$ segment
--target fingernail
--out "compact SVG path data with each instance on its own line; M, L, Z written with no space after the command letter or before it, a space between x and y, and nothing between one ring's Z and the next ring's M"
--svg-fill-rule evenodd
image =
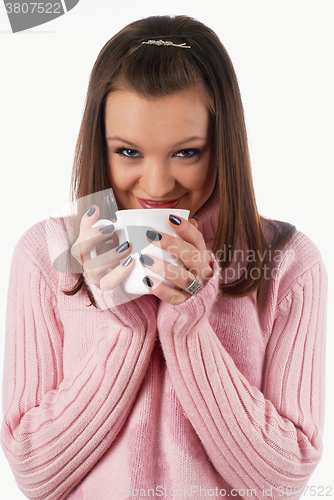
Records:
M147 229L146 235L148 238L154 241L157 241L162 239L162 235L161 234L154 231L148 230Z
M87 213L87 214L90 218L95 212L95 207L93 204L89 209Z
M106 234L111 233L114 229L114 225L112 224L109 225L101 228L99 230L101 234Z
M151 266L154 264L154 260L150 257L144 254L142 254L139 258L139 259L142 263L146 265Z
M171 222L176 225L180 225L181 224L181 220L177 217L173 215L169 215L169 218L170 222Z
M143 281L143 283L149 287L153 287L154 283L150 278L146 277L144 277L142 281Z
M198 223L199 219L195 216L192 216L191 218L196 220Z
M127 241L125 242L116 248L116 252L119 253L123 252L124 251L129 248L129 242Z
M123 267L127 267L132 261L132 259L131 254L123 263L122 265Z

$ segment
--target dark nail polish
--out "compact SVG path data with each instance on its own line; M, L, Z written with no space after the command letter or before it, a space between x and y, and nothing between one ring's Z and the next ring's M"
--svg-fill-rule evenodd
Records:
M95 208L93 204L89 209L87 213L87 214L90 218L95 212Z
M162 239L162 235L161 234L154 231L148 230L147 229L146 235L148 238L154 241L157 241Z
M181 220L177 217L173 215L170 215L169 218L170 222L171 222L176 225L180 225L181 224Z
M192 216L191 218L196 220L198 223L199 219L195 216Z
M146 277L144 277L142 281L149 287L153 287L154 283L150 278Z
M112 224L109 225L101 228L99 230L101 234L106 234L111 233L114 229L114 225Z
M127 241L121 244L121 245L117 247L116 252L119 253L123 252L124 251L129 248L129 242Z
M142 263L146 265L151 266L154 264L154 260L150 257L144 254L142 254L139 259Z
M132 261L132 259L131 254L122 264L123 267L127 267Z

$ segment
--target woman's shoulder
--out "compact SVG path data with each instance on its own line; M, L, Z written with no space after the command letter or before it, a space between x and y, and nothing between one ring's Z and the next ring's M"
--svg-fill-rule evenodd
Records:
M280 288L283 294L297 282L306 279L311 279L312 272L318 274L326 274L324 263L319 249L311 238L293 226L287 223L279 221L263 220L262 224L267 246L267 261L272 274L275 278L276 283Z
M294 226L286 222L267 219L263 219L262 224L264 235L268 248L276 251L285 259L299 260L300 257L304 257L303 261L311 264L322 261L321 254L316 244L312 240L311 238Z
M25 261L30 261L33 265L37 265L44 273L67 272L73 273L80 272L75 264L77 262L70 256L70 249L73 243L73 234L69 220L64 218L55 219L49 218L38 222L25 231L18 241L15 248L13 258L14 262L25 257Z

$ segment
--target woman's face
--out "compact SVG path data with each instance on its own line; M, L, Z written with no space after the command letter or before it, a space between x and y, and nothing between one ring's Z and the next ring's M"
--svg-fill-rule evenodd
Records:
M107 98L105 114L105 124L109 169L109 181L114 192L119 209L181 208L190 210L190 216L196 213L211 195L215 184L216 170L214 163L214 153L211 118L204 89L199 88L180 91L162 98L148 99L134 92L124 89L112 92Z

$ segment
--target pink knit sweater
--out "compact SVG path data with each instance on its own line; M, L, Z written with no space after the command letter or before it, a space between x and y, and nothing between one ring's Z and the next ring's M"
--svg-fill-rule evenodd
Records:
M61 292L76 283L76 275L55 271L51 262L68 246L66 233L58 223L49 219L34 226L20 239L14 254L9 288L4 383L4 422L2 430L2 444L20 489L29 499L118 500L125 498L221 498L225 496L268 498L298 498L321 457L324 407L324 374L326 275L317 247L304 235L297 231L285 250L272 259L260 302L256 303L255 296L234 298L218 291L219 266L212 257L214 275L201 291L179 306L172 306L148 295L115 307L114 292L101 292L96 286L90 286L103 311L93 308L84 292L69 297ZM209 248L213 244L217 223L217 207L210 199L199 213L199 227Z

